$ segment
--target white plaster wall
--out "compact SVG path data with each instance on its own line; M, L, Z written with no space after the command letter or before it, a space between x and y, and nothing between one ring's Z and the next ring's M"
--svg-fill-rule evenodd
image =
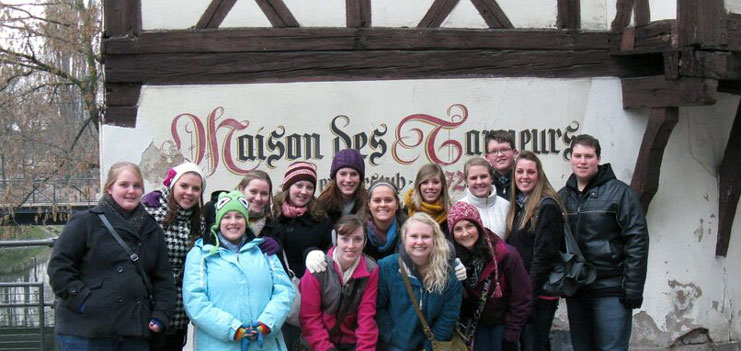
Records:
M241 27L273 27L255 1L246 1L242 0L236 2L230 12L226 16L220 26L220 28Z
M210 3L210 0L141 0L142 24L143 30L152 30L159 29L163 30L174 29L184 29L194 27ZM177 12L172 10L177 8Z
M649 4L650 8L651 21L661 20L666 19L676 19L677 9L677 0L650 0Z
M591 0L589 1L580 1L581 19L581 28L588 30L610 30L610 25L616 14L616 0Z
M725 0L725 7L727 11L732 13L741 14L741 0Z
M293 15L302 27L346 27L346 19L345 0L322 0L322 2L302 0L284 0L284 2L291 11ZM321 9L317 4L320 3Z
M408 27L412 28L417 26L422 19L433 2L433 0L400 1L396 0L373 0L371 3L372 26L377 27Z

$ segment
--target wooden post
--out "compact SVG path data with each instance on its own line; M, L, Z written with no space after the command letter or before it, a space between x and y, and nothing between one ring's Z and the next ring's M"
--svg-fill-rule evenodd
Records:
M364 28L371 27L371 5L370 0L346 0L346 26L349 28Z
M558 0L557 5L557 27L564 29L580 29L580 0Z
M724 6L724 0L678 0L677 5L677 17L680 46L700 46L706 48L719 48L727 44L726 31L725 27L726 19L726 14Z
M141 12L141 5L140 0L104 0L104 6L105 32L104 37L108 38L131 35L137 35L142 31Z
M728 249L730 242L733 224L739 199L741 195L741 101L736 112L735 118L718 172L719 182L719 218L718 237L716 245L716 256L727 256Z

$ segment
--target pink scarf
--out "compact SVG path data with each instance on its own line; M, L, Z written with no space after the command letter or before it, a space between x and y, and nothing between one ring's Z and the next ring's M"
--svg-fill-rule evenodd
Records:
M288 203L288 201L287 201L282 204L281 208L283 216L291 218L295 218L303 215L307 211L306 207L299 207L293 206Z

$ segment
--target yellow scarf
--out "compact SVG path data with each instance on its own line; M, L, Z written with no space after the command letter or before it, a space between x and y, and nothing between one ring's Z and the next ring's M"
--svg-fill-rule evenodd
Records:
M413 202L413 194L415 189L413 188L408 190L404 197L404 203L407 207L408 215L410 216L417 212L423 212L429 215L438 223L442 223L447 220L447 212L444 205L439 199L433 203L421 202L421 208L416 207Z

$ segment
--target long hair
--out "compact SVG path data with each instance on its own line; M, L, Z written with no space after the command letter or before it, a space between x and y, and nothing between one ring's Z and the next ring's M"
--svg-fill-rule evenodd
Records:
M344 203L341 192L335 178L330 181L318 197L318 201L327 213L341 213L343 204ZM358 187L354 193L355 203L354 210L358 210L353 214L362 214L361 210L368 200L368 193L365 187L364 179L360 178Z
M524 229L526 224L530 221L530 230L534 230L537 224L537 220L532 220L538 212L541 201L544 197L549 197L555 200L562 212L565 213L566 211L557 193L553 188L543 170L542 164L538 157L533 153L524 149L518 155L514 163L512 170L511 194L517 194L516 180L514 181L516 171L518 163L522 160L528 160L535 163L538 176L535 186L528 196L527 200L525 204L518 229ZM510 205L507 217L507 233L511 233L516 224L514 223L516 219L517 205L513 203Z
M306 206L307 212L311 217L315 221L319 221L323 219L326 215L325 211L319 205L316 197L312 196ZM273 199L273 205L272 212L274 218L279 218L282 214L282 205L288 200L289 196L289 190L278 192Z
M397 221L397 225L401 225L405 221L406 217L404 212L402 209L402 204L399 199L398 194L398 189L392 184L383 180L375 181L368 192L368 197L367 202L363 211L361 218L365 222L374 220L372 214L370 210L370 202L372 199L372 195L375 190L379 187L384 186L390 188L394 194L397 206L395 213L395 216Z
M440 165L433 163L424 164L418 171L414 183L414 191L412 197L412 202L415 208L421 208L423 200L421 193L421 186L422 182L433 177L437 177L440 179L442 188L439 199L447 213L452 205L452 201L449 194L446 178Z
M201 209L203 207L202 194L199 197L198 202L191 208L192 212L189 218L190 224L190 238L191 242L200 237L204 233L201 233L201 224L202 220ZM167 212L163 220L164 224L170 225L177 219L177 211L180 207L177 203L174 197L174 188L176 185L175 183L172 190L168 191L168 194L166 198L166 202ZM201 178L201 185L203 184L203 180ZM189 172L188 173L196 174L197 173ZM201 191L204 190L202 186Z
M138 178L140 183L144 186L143 180L143 176L140 169L136 164L126 161L121 161L113 164L109 169L104 187L104 192L109 191L122 171L128 170L134 173ZM142 191L144 194L144 190L142 187Z
M260 180L264 181L268 184L269 188L268 195L268 202L264 210L265 216L267 219L271 219L272 215L270 210L272 206L273 202L273 187L272 182L268 174L261 170L252 170L245 175L238 184L235 189L243 193L246 187L254 180Z
M429 257L429 266L426 272L422 278L422 282L429 293L442 293L448 283L450 266L449 260L452 255L448 242L441 230L439 224L427 214L422 212L418 212L408 218L402 227L401 234L402 250L405 250L406 235L411 223L416 222L429 226L433 229L433 247Z

